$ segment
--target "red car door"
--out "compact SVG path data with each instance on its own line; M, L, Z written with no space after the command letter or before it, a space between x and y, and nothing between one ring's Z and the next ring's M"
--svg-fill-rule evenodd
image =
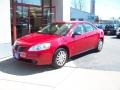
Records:
M99 38L99 34L97 30L96 31L97 28L90 24L84 24L85 32L86 32L85 35L85 39L87 47L86 49L88 50L93 49L95 48L98 42Z
M71 37L71 42L69 43L71 54L74 55L79 54L79 53L84 51L86 49L85 40L85 35L83 33L84 30L82 29L84 29L82 24L77 24L73 30L73 33Z

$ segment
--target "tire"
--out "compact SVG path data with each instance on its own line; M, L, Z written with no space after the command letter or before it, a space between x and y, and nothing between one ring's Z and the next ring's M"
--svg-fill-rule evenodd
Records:
M102 50L103 46L103 40L101 38L98 43L96 48L95 49L96 52L100 52Z
M57 49L53 57L53 59L52 66L57 69L63 67L67 61L68 59L68 55L67 51L63 48L58 48L60 49Z
M120 38L120 35L117 35L117 38Z
M111 32L109 31L107 31L107 35L111 35Z

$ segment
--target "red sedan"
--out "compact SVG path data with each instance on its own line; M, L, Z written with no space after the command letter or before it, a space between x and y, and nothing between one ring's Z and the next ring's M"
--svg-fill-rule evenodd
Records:
M30 34L22 37L15 41L14 45L13 46L13 55L15 59L29 63L35 64L38 65L52 64L55 68L59 68L63 66L68 61L69 57L85 52L89 50L95 49L97 51L101 51L103 46L104 38L104 34L103 30L99 29L90 23L82 21L71 21L69 22L57 22L50 24L42 29L35 33Z

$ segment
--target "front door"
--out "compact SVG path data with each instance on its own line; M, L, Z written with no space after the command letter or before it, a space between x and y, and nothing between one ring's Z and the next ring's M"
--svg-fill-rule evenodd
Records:
M86 48L85 41L84 29L82 24L78 24L77 26L76 24L76 27L73 32L72 41L71 46L73 50L71 50L72 54L72 55L76 55L80 53L85 51ZM78 34L75 33L80 33Z

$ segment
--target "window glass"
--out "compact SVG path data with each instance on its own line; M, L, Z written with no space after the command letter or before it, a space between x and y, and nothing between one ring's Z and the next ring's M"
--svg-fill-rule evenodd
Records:
M66 35L71 27L72 25L72 24L58 23L52 23L54 24L50 24L45 27L41 30L38 31L38 33L49 34L63 35Z
M50 0L43 0L43 1L44 6L48 7L46 6L50 7Z
M79 24L74 31L74 33L78 33L82 34L84 29L83 30L83 25Z
M17 3L22 3L35 5L41 5L41 0L17 0Z
M71 18L71 21L75 21L76 19L75 18Z
M89 24L85 24L84 27L85 27L85 31L88 32L95 30L95 27Z

